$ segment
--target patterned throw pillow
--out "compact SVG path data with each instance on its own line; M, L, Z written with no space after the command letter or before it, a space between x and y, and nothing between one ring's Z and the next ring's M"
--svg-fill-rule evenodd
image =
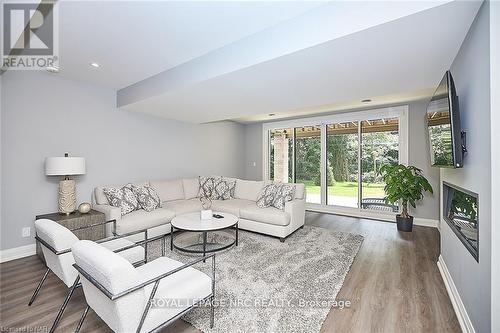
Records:
M214 177L208 177L200 176L199 179L200 188L199 197L211 198L213 194L214 191L216 178Z
M154 188L148 185L142 186L132 186L133 191L137 199L139 206L146 211L149 212L161 207L161 200L158 195Z
M270 207L272 206L275 199L276 194L278 191L278 185L280 184L276 184L272 183L274 184L269 184L264 186L259 195L256 203L258 207L263 208Z
M234 191L236 183L236 181L235 180L231 180L223 179L222 177L220 178L215 179L214 184L214 188L211 197L212 200L226 200L230 199L235 196L234 195Z
M272 183L264 186L257 200L257 206L261 208L271 207L271 206L279 209L284 210L286 202L293 200L295 193L295 187L294 185L279 183Z
M279 187L274 200L273 202L273 206L279 209L284 210L285 206L285 203L292 200L295 196L295 185L287 184L279 184Z
M226 182L228 182L230 189L230 198L234 199L235 197L236 180L225 179Z
M136 197L133 191L133 184L128 184L121 188L103 188L103 191L111 206L118 207L121 209L121 214L122 216L139 209L139 205Z

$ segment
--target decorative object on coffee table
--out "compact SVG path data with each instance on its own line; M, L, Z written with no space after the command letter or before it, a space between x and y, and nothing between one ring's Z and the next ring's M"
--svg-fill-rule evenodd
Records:
M399 231L404 231L411 232L413 224L413 216L410 216L408 210L408 202L412 207L416 208L416 201L423 199L424 192L428 192L433 193L433 190L427 179L422 174L422 170L412 166L406 166L401 164L395 165L386 164L380 168L380 172L386 185L384 189L386 194L385 202L391 204L401 203L402 209L401 214L396 215L397 227Z
M211 197L213 188L212 189L208 189L204 186L200 186L200 195L199 199L201 203L202 207L202 209L200 213L201 220L208 220L212 219L212 217L213 213L211 209L212 203ZM201 181L200 179L200 183L201 185Z
M54 213L38 215L35 218L36 220L41 219L48 219L54 221L71 230L96 224L106 222L105 214L92 209L87 213L83 214L78 211L69 215L63 215L59 213ZM81 240L83 239L96 241L102 239L106 236L105 226L101 225L99 226L91 227L81 230L74 231L74 234ZM37 241L36 252L37 254L42 261L44 260L42 252Z
M90 203L84 202L79 205L78 210L80 213L85 214L89 213L90 209L91 211L91 207Z
M76 204L75 181L68 177L72 175L81 175L86 173L85 159L81 157L70 157L66 152L64 157L47 157L45 161L45 174L48 176L64 176L64 179L59 182L59 192L58 202L59 212L63 214L69 214L75 211Z

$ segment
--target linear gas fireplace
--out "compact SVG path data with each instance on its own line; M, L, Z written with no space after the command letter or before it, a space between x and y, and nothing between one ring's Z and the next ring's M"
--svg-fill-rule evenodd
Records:
M477 194L448 183L443 181L443 218L448 224L464 245L476 260L479 261L479 233L478 198Z

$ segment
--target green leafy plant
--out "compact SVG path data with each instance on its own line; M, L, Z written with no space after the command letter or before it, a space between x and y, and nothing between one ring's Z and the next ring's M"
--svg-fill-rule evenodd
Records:
M454 191L452 202L451 213L456 214L462 214L468 218L475 220L477 216L477 199L472 196L462 192L458 191Z
M400 201L402 206L401 216L405 218L410 217L408 210L408 203L415 208L416 206L416 201L423 199L423 194L426 192L434 193L432 187L426 178L422 174L423 171L413 166L407 166L400 164L393 165L387 164L380 168L379 172L386 184L384 189L386 194L385 198L385 202L391 204L395 204Z

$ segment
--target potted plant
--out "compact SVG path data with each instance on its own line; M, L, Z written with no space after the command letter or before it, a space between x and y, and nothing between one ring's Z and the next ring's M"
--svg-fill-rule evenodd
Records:
M397 227L399 231L412 231L413 221L413 216L410 216L408 210L408 203L415 208L417 201L423 199L423 194L426 192L434 193L432 187L426 178L422 174L423 171L413 166L406 166L401 164L395 165L386 164L380 168L379 172L386 184L384 189L386 194L384 199L386 203L393 204L400 202L402 209L401 214L396 215Z

